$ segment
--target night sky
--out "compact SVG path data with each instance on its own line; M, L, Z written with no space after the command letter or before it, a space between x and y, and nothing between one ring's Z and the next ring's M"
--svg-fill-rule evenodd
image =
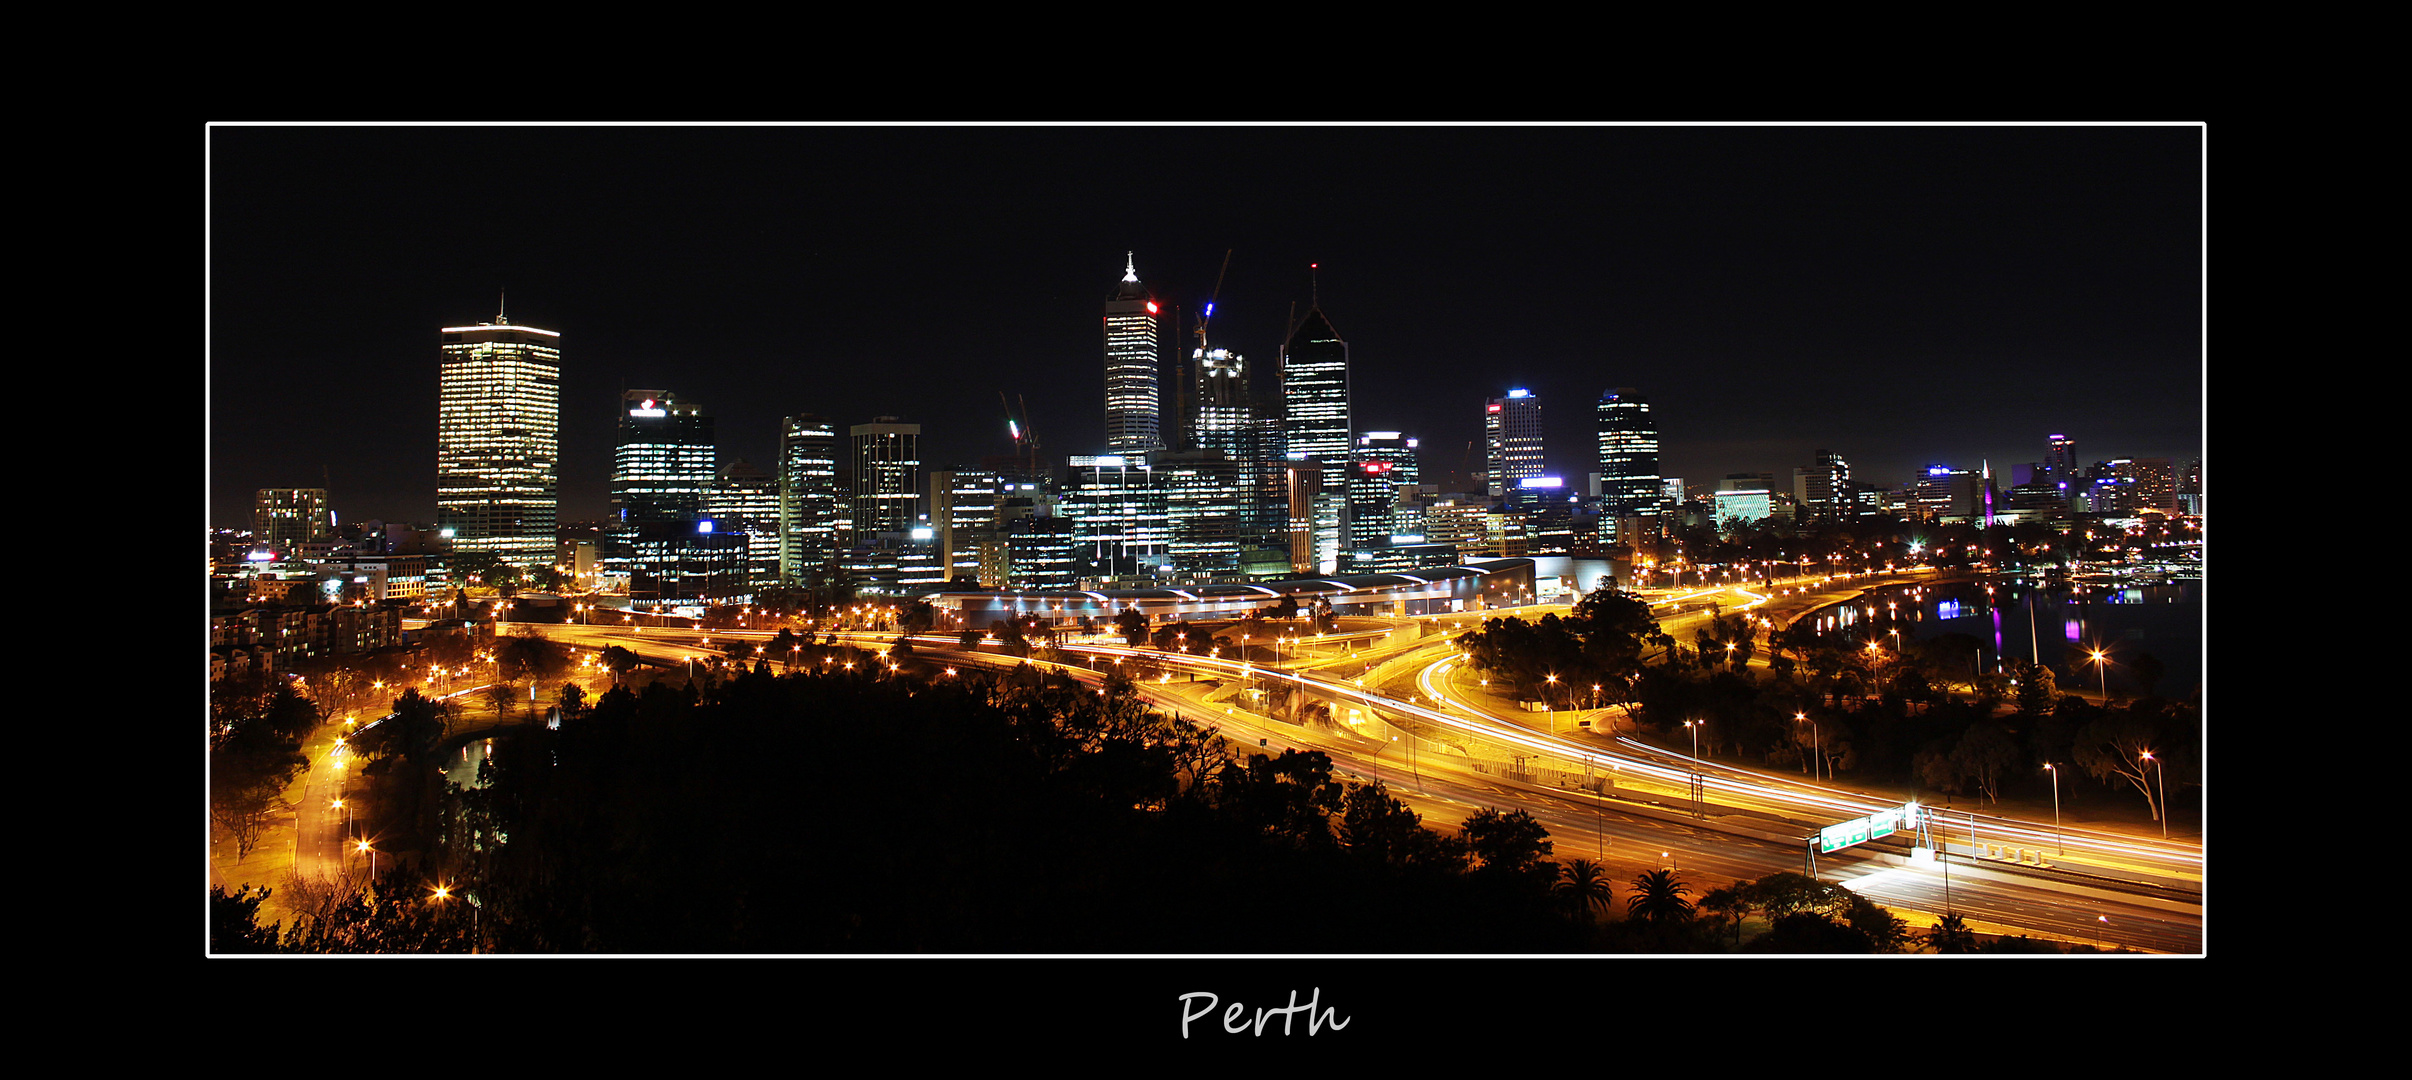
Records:
M1704 488L1729 471L1788 473L1822 447L1842 453L1860 480L1893 485L1929 462L1997 468L2040 459L2048 433L2074 436L2082 461L2202 453L2200 127L601 127L214 127L209 138L209 525L247 527L254 488L327 486L340 520L433 521L438 328L491 319L506 288L511 321L563 333L562 522L603 517L618 395L623 388L670 390L715 414L722 457L772 468L780 416L813 411L847 426L887 413L923 424L925 469L1007 451L998 390L1023 398L1048 456L1104 452L1101 310L1130 252L1160 299L1195 312L1231 250L1210 341L1245 354L1267 389L1291 305L1319 300L1352 352L1355 428L1419 435L1428 480L1479 467L1482 400L1519 385L1543 397L1549 467L1577 488L1594 467L1593 404L1605 388L1630 385L1649 398L1662 435L1662 471Z

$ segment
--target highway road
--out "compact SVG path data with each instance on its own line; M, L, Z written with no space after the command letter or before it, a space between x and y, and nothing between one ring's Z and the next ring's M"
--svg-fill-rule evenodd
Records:
M1669 865L1699 889L1805 867L1805 839L1818 828L1899 804L1786 775L1699 761L1627 738L1585 741L1528 727L1518 719L1492 715L1449 685L1450 665L1461 663L1447 636L1434 635L1391 648L1318 657L1312 643L1285 668L1137 649L1101 637L1065 643L1062 652L1101 668L1117 657L1212 678L1281 679L1420 728L1617 773L1616 798L1474 771L1465 760L1428 752L1413 756L1344 729L1307 728L1257 716L1228 703L1203 703L1186 683L1141 682L1149 701L1224 733L1239 749L1322 749L1351 775L1380 780L1433 824L1452 827L1483 807L1526 811L1550 831L1560 858L1588 857L1608 862L1622 878L1637 870ZM2040 851L2055 848L2052 826L1956 809L1930 818L1930 831L1947 852L1941 861L1911 861L1894 845L1867 845L1817 857L1818 874L1889 907L1920 931L1948 907L1987 932L2019 932L2158 952L2197 953L2204 949L2199 904L2202 847L2077 827L2063 829L2067 854L2051 856L2052 869L1972 856L1967 830L1981 843ZM658 662L718 656L728 641L768 639L771 633L553 626L541 632L593 648L616 643ZM1022 661L992 653L961 653L952 637L915 637L923 659L1008 665ZM840 640L875 649L895 640L894 634L844 633ZM1705 794L1704 817L1692 818L1687 793L1696 768ZM1416 693L1384 692L1386 675L1411 669ZM1099 678L1089 666L1060 665L1080 678ZM1344 678L1307 669L1358 670Z

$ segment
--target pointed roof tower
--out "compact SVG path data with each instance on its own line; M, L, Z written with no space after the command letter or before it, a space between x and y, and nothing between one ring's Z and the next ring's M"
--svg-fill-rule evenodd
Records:
M1159 333L1160 306L1135 274L1135 256L1126 252L1126 271L1112 298L1104 305L1105 401L1108 444L1114 454L1142 455L1160 448Z
M1135 261L1132 253L1126 253L1126 272L1118 284L1113 300L1118 301L1141 301L1149 299L1152 294L1140 281L1135 271Z

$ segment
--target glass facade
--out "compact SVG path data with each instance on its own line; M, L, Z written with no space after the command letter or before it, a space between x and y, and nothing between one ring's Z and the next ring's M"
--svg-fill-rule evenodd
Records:
M1144 458L1106 455L1070 457L1072 477L1061 499L1061 514L1072 521L1074 538L1081 554L1095 564L1103 576L1142 574L1167 564L1170 532L1166 517L1166 498L1155 471Z
M1604 543L1618 540L1619 521L1656 516L1661 502L1657 431L1646 400L1630 387L1607 390L1598 403L1598 455L1601 497L1600 538Z

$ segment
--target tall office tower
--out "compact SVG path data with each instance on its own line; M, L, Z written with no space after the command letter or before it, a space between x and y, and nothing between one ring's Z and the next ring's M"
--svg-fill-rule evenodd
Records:
M1262 544L1266 535L1286 530L1286 514L1271 512L1284 496L1282 489L1278 418L1263 415L1273 411L1259 407L1242 354L1224 348L1194 350L1187 380L1190 404L1187 418L1187 444L1199 450L1217 452L1236 469L1245 494L1235 524L1248 535L1247 546Z
M1638 538L1619 534L1622 522L1656 517L1661 502L1658 433L1647 401L1632 388L1613 388L1604 393L1598 404L1598 459L1601 476L1600 538L1604 543Z
M610 487L614 521L621 525L698 519L718 477L713 418L698 404L681 401L668 391L630 390L622 394Z
M1347 543L1345 483L1336 482L1346 475L1352 450L1348 348L1316 304L1293 330L1281 351L1286 455L1290 462L1309 461L1323 463L1327 482L1319 484L1312 540L1318 572L1336 572L1339 552Z
M1242 550L1255 544L1245 524L1252 497L1247 470L1218 449L1201 449L1160 453L1150 458L1163 493L1168 562L1176 572L1196 574L1234 573L1239 570Z
M919 424L903 423L900 418L884 415L867 424L850 427L853 449L853 497L852 536L845 541L847 547L864 545L883 532L908 533L920 523L920 463L918 457Z
M2080 474L2074 448L2074 438L2061 434L2053 434L2048 437L2049 443L2042 465L2047 479L2055 483L2074 482Z
M1352 552L1390 547L1393 537L1412 530L1400 530L1396 511L1399 487L1421 483L1416 454L1418 440L1395 431L1366 432L1356 439L1355 463L1349 474L1350 521L1352 528Z
M1271 403L1259 402L1250 426L1255 436L1252 446L1242 457L1252 465L1254 495L1250 528L1259 543L1269 550L1287 551L1289 481L1284 419L1277 402Z
M1084 555L1097 566L1101 577L1145 575L1168 563L1170 532L1166 516L1166 500L1160 477L1148 458L1119 455L1081 455L1068 458L1072 474L1060 502L1060 514L1074 523L1074 537Z
M558 332L511 324L499 312L494 323L442 328L437 457L437 526L450 536L456 553L490 553L507 563L531 567L548 565L554 560L558 505L558 422L561 372Z
M793 586L809 585L829 567L839 548L847 517L845 497L838 487L839 437L832 421L808 414L782 419L779 467L779 573L781 582Z
M1320 555L1322 508L1329 500L1323 496L1323 463L1311 460L1291 460L1286 465L1289 549L1292 572L1300 574L1336 572L1336 568L1323 568Z
M1809 519L1824 521L1846 520L1856 515L1852 504L1849 467L1846 461L1831 451L1822 449L1817 451L1814 465L1794 470L1794 497Z
M253 529L254 543L288 550L305 541L325 538L333 533L327 489L275 489L263 488L256 491Z
M758 587L778 581L781 532L779 528L780 488L777 478L740 458L721 468L704 507L704 515L722 528L743 533L747 538L746 560L749 584Z
M930 472L930 523L940 554L940 563L948 568L949 580L977 577L980 567L980 544L1001 537L1002 514L1008 493L1008 482L999 470L962 468Z
M1243 447L1250 441L1254 413L1244 358L1240 354L1224 348L1206 349L1194 349L1190 371L1192 415L1187 418L1189 439L1197 448L1221 451L1234 460L1240 460Z
M1526 389L1516 388L1503 397L1486 399L1485 426L1489 494L1494 498L1518 498L1522 490L1519 481L1540 476L1544 473L1541 408L1538 397Z
M1107 439L1111 452L1118 455L1139 455L1161 448L1159 371L1160 349L1158 338L1159 306L1136 276L1134 263L1126 262L1126 273L1104 309Z

